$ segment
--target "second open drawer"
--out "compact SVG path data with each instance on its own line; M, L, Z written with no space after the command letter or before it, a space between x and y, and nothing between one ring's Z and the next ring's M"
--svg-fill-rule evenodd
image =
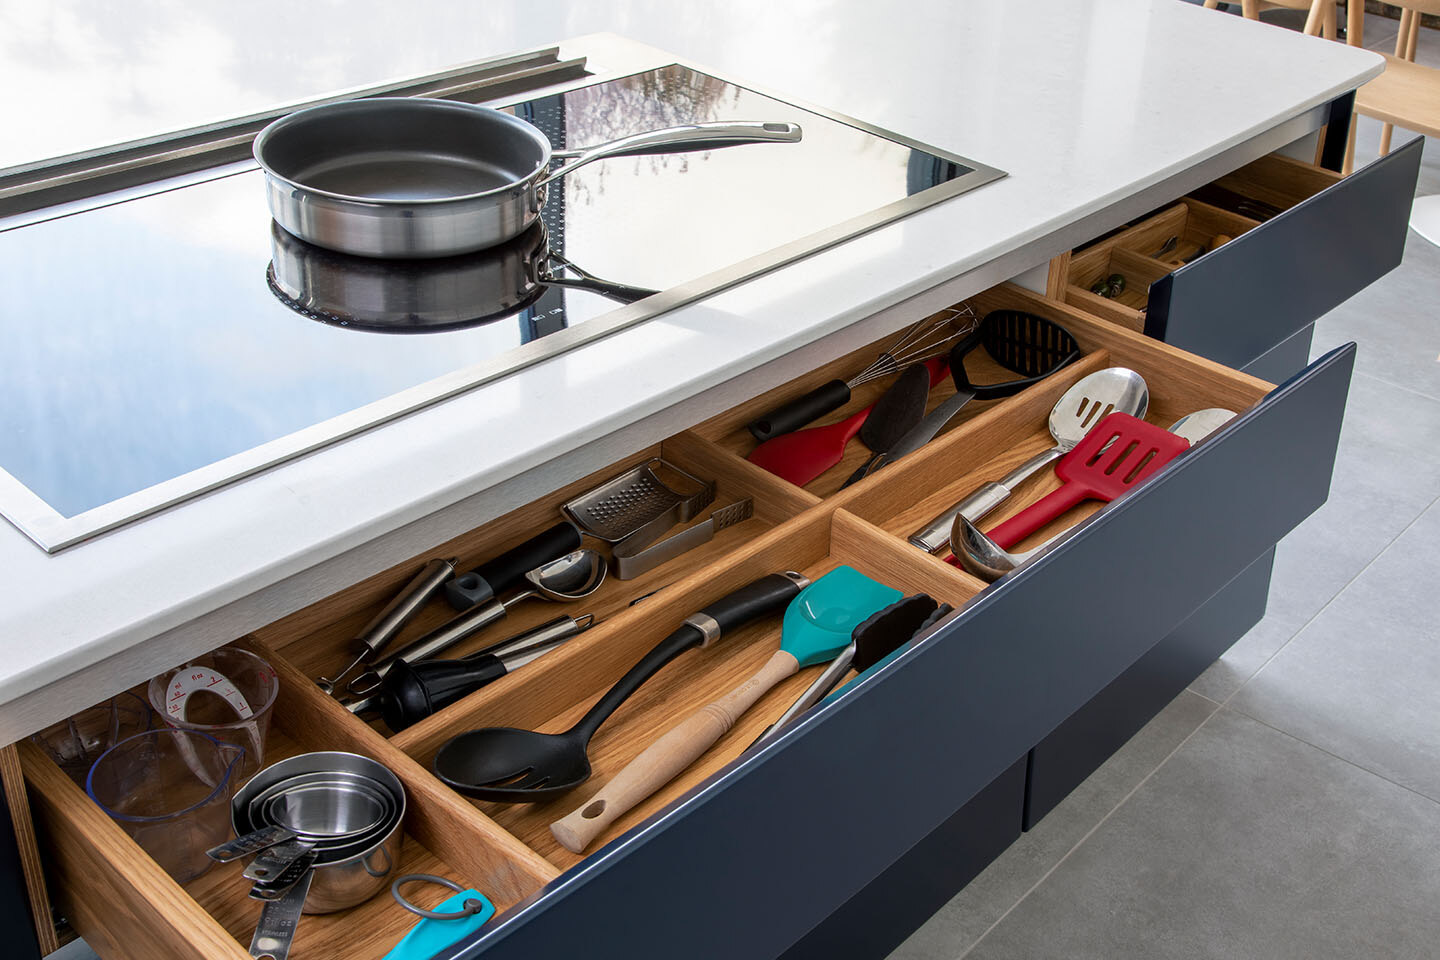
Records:
M278 661L288 691L278 716L277 753L329 748L355 749L394 765L415 800L405 828L413 841L407 860L492 894L502 913L478 934L440 956L503 960L540 957L718 958L778 956L1015 764L1027 751L1325 500L1353 354L1341 349L1279 388L1006 284L973 298L977 312L1016 307L1069 326L1087 356L1009 400L976 405L929 446L842 491L830 474L801 490L749 464L743 424L766 404L803 392L873 357L878 343L664 443L659 453L718 480L723 497L751 495L758 517L709 545L605 596L601 623L562 648L395 736L362 722L319 693L308 680L341 659L348 638L428 556L461 555L463 566L552 519L564 498L657 451L639 451L613 469L584 479L259 632L253 639ZM790 568L816 575L842 562L908 593L923 590L960 608L925 640L812 713L788 733L759 751L741 751L811 677L797 675L762 700L689 770L626 817L581 858L551 840L547 824L580 803L664 730L750 673L776 646L779 621L760 622L669 665L603 727L592 745L593 779L558 801L521 807L472 802L452 792L428 771L437 745L460 729L495 724L561 730L644 651L694 610L759 575ZM1198 407L1228 406L1242 415L1121 501L1092 515L1076 534L991 586L906 543L906 534L934 513L1047 444L1046 414L1059 395L1082 374L1109 364L1132 366L1151 382L1151 420L1164 425ZM241 890L218 875L178 886L38 750L26 748L22 757L56 899L106 960L242 957L253 919ZM412 919L379 898L344 914L302 920L294 960L379 960ZM1055 484L1049 477L1020 490L1007 512L1032 501ZM864 452L856 449L834 473L842 478ZM872 398L863 389L837 418Z
M1400 264L1423 143L1417 139L1346 176L1279 154L1269 155L1228 174L1127 229L1074 253L1065 297L1077 306L1182 348L1236 368L1246 367ZM1135 278L1113 301L1090 293L1091 282L1112 272ZM1176 237L1175 249L1161 254L1171 236ZM1231 239L1214 247L1216 237Z

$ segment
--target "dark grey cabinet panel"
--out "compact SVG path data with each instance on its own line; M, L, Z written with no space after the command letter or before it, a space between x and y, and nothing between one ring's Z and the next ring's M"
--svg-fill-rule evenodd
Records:
M1029 754L1023 829L1032 828L1180 693L1265 614L1274 552L1273 547L1249 566L1104 689L1035 746Z
M1400 264L1424 139L1413 141L1197 260L1156 281L1150 288L1145 333L1234 368L1242 368Z
M984 592L927 640L816 712L768 748L734 763L663 814L609 845L465 946L458 946L441 957L496 960L575 955L653 960L779 956L984 790L1326 499L1354 356L1353 344L1319 360L1133 494L1092 518L1074 537Z

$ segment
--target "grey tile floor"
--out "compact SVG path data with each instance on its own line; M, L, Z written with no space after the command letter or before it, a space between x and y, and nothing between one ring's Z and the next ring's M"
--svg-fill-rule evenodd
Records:
M1048 958L1440 958L1440 550L1440 250L1411 232L1401 267L1317 322L1312 357L1353 339L1360 346L1330 500L1278 547L1268 615L1111 759L892 954L890 960L1044 960ZM1440 146L1427 142L1418 195L1440 194ZM1367 17L1366 46L1390 52L1396 31L1394 22ZM1360 119L1357 164L1376 156L1380 125ZM1440 68L1440 36L1428 29L1421 37L1419 60ZM1414 136L1397 129L1395 146Z
M1217 958L1322 960L1326 958L1440 958L1440 551L1440 419L1440 249L1410 233L1402 266L1316 323L1313 357L1352 339L1360 346L1329 502L1279 545L1267 616L1081 786L892 954L890 960L989 960ZM1440 146L1427 142L1418 195L1440 193ZM1367 16L1367 47L1391 50L1395 22ZM1360 119L1357 164L1377 155L1379 124ZM1440 68L1440 36L1426 30L1418 59ZM96 960L78 940L50 960ZM1397 130L1395 146L1414 136Z

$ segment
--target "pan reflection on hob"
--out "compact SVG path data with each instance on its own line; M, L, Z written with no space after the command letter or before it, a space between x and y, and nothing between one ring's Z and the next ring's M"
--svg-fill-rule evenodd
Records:
M585 290L627 305L659 292L596 278L551 249L544 224L539 222L511 242L473 254L424 260L382 260L337 253L299 240L271 221L272 258L267 270L267 285L279 301L306 318L347 329L390 334L435 333L473 327L512 317L534 307L549 288L564 287Z

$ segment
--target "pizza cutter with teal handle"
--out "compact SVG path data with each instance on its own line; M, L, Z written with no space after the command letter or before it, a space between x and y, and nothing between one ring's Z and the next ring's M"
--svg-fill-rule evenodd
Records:
M849 645L854 627L901 597L903 593L842 565L812 582L791 601L784 614L780 647L757 673L723 697L698 709L643 751L584 804L550 826L553 835L567 849L578 854L614 822L686 769L733 726L737 719L775 685L804 668L830 661Z

